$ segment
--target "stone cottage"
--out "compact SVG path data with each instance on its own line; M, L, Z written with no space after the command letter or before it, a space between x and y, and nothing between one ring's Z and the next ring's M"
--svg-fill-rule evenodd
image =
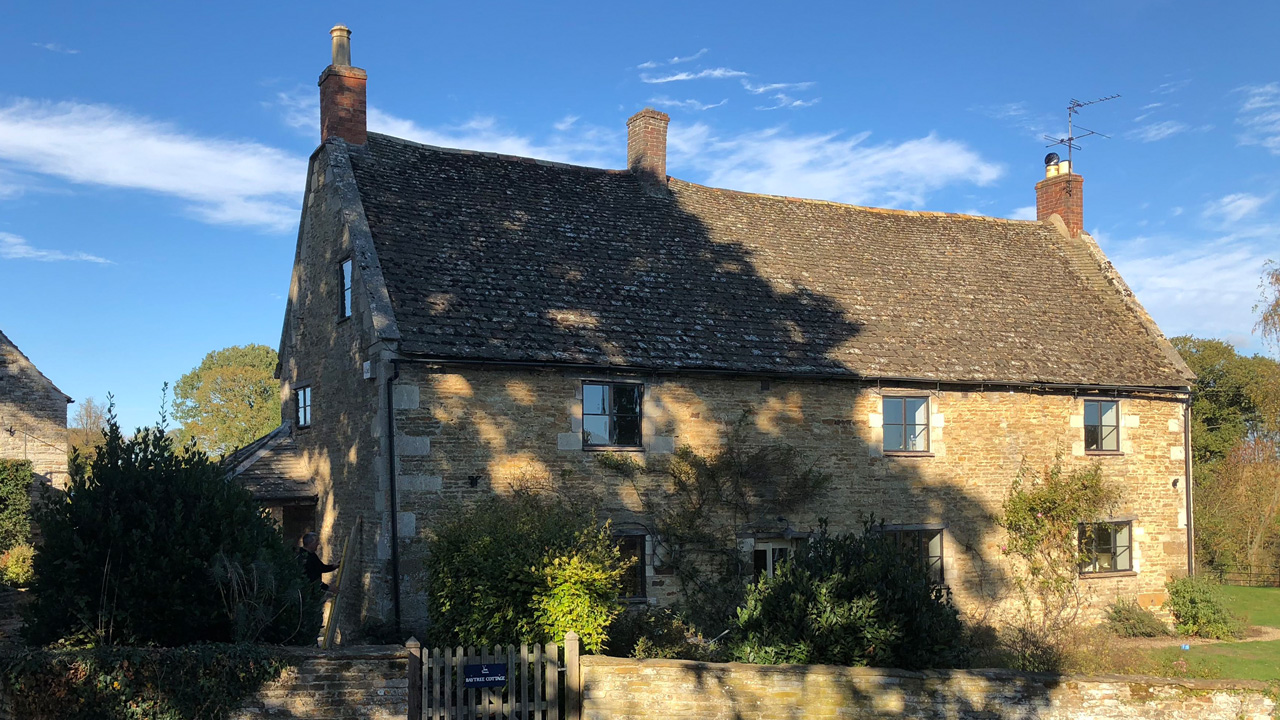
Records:
M0 459L31 460L37 478L32 490L41 485L63 488L68 483L67 406L73 400L54 385L17 347L4 333L0 331Z
M970 613L997 602L1003 560L993 519L1022 463L1098 464L1126 489L1121 506L1105 524L1081 529L1097 559L1081 571L1082 585L1095 607L1121 595L1158 604L1166 578L1189 570L1187 398L1193 376L1083 227L1082 179L1064 163L1052 163L1036 186L1038 221L882 209L705 187L666 173L667 115L645 108L628 120L627 169L612 170L424 145L366 130L366 72L350 65L349 30L333 31L333 62L320 76L322 144L312 154L280 347L284 435L314 493L316 523L331 556L362 517L348 567L360 585L341 609L345 629L371 618L394 619L416 629L429 620L423 585L431 519L444 508L535 479L563 492L594 498L639 564L628 591L635 602L667 603L678 595L667 566L671 549L655 529L651 510L670 484L660 462L681 448L711 453L738 430L752 443L786 445L832 481L797 507L743 524L735 538L744 566L768 573L826 517L834 530L856 530L868 513L884 520ZM638 473L612 472L620 456Z

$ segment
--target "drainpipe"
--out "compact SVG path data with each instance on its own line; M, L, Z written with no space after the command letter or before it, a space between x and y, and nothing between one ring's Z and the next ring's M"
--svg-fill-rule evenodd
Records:
M393 384L400 376L399 360L391 361L393 371L386 381L386 425L388 456L388 465L391 525L391 549L393 609L395 627L397 636L401 635L400 568L398 546L399 542L398 523L398 494L396 465Z
M1192 468L1191 427L1191 398L1189 395L1184 404L1184 463L1186 506L1187 540L1187 571L1189 576L1195 574L1194 545L1193 492Z

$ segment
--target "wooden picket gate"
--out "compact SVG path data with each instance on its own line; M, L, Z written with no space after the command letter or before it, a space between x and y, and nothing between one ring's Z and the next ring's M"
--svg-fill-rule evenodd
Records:
M486 648L468 647L425 649L414 638L405 643L409 652L409 720L580 720L580 642L576 633L568 632L563 648L554 643ZM480 666L487 666L489 680L478 680ZM505 671L501 681L495 679L503 667ZM476 682L484 682L485 686L473 687Z

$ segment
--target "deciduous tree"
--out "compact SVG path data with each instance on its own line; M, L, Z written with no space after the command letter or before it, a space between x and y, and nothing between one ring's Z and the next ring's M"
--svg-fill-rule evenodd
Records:
M231 347L209 353L199 366L179 379L174 390L174 418L182 424L181 437L183 441L194 439L200 449L212 456L220 457L264 435L279 425L280 415L279 382L273 377L278 360L276 352L267 346L252 344Z

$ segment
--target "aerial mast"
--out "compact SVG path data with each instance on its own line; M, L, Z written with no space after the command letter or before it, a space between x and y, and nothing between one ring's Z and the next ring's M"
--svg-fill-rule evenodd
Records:
M1090 101L1082 101L1072 98L1067 106L1067 119L1068 131L1066 137L1055 137L1047 135L1042 136L1051 143L1045 147L1053 147L1059 145L1065 145L1068 151L1068 166L1073 168L1073 151L1082 148L1077 144L1078 140L1094 135L1109 139L1110 136L1075 124L1073 115L1079 114L1080 108L1119 98L1121 94L1115 94L1110 96L1104 97ZM1075 134L1077 128L1085 132L1079 136Z

